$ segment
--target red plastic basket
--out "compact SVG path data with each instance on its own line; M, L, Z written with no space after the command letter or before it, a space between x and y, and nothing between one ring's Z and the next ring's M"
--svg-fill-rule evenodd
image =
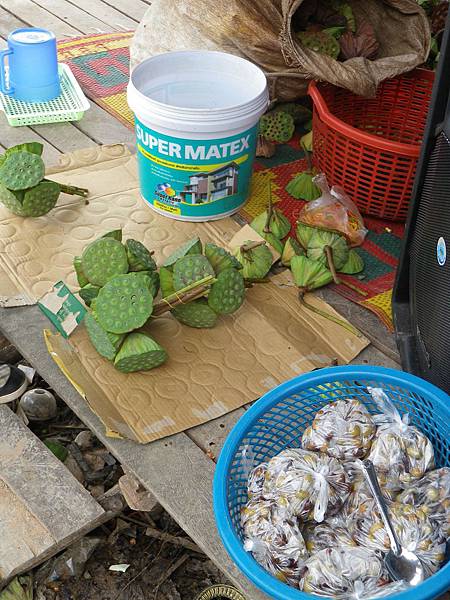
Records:
M355 95L345 89L322 83L310 82L309 93L313 100L313 161L316 168L325 173L330 184L342 186L363 214L391 220L405 221L410 198L434 80L434 72L422 69L417 70L393 79L386 80L380 85L374 98L366 98Z

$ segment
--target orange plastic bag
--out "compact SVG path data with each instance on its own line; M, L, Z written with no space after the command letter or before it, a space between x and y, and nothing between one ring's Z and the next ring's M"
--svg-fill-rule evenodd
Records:
M324 229L337 231L345 235L351 246L357 246L361 245L367 233L362 216L356 206L342 188L338 186L333 186L330 191L325 174L321 173L312 179L316 185L321 189L322 194L319 198L308 203L301 209L299 216L299 221L311 226L319 227Z

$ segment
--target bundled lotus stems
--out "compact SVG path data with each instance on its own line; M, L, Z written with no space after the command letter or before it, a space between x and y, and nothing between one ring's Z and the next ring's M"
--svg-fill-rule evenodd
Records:
M0 157L0 200L10 211L19 216L26 217L38 217L46 214L54 208L61 192L68 194L85 197L89 194L87 189L64 185L45 178L45 166L41 157L43 149L42 143L30 142L11 147Z
M86 328L91 342L100 355L111 361L118 370L126 373L152 369L164 363L168 354L161 345L140 329L151 324L152 320L168 312L182 324L196 328L210 328L215 326L221 316L232 314L241 307L245 296L246 280L255 281L263 280L272 265L272 254L264 243L246 242L234 251L235 255L213 243L202 244L198 237L189 240L167 258L159 270L150 251L138 240L128 239L123 243L121 230L116 230L108 233L88 245L80 257L74 257L74 267L80 287L78 293L90 309L85 319ZM162 299L156 300L160 289Z
M295 175L287 185L285 189L292 197L298 200L312 201L320 197L322 193L321 189L316 184L313 179L317 175L317 171L313 167L308 149L306 147L302 141L303 148L308 165L308 169Z

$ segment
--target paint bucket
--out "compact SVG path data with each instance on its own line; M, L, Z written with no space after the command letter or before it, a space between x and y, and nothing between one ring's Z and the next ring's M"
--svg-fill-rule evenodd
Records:
M247 60L225 53L210 51L183 51L162 54L146 60L133 69L127 91L128 104L135 114L135 120L141 193L144 199L155 211L179 220L192 221L204 221L222 218L235 212L246 202L249 191L259 118L267 108L269 100L265 75L259 68Z

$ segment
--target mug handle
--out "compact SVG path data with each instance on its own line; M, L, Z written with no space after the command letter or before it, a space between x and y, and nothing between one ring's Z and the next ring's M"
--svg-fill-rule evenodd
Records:
M3 94L8 95L13 94L14 89L11 87L6 88L5 65L5 57L13 53L13 49L8 49L6 50L0 51L0 90Z

